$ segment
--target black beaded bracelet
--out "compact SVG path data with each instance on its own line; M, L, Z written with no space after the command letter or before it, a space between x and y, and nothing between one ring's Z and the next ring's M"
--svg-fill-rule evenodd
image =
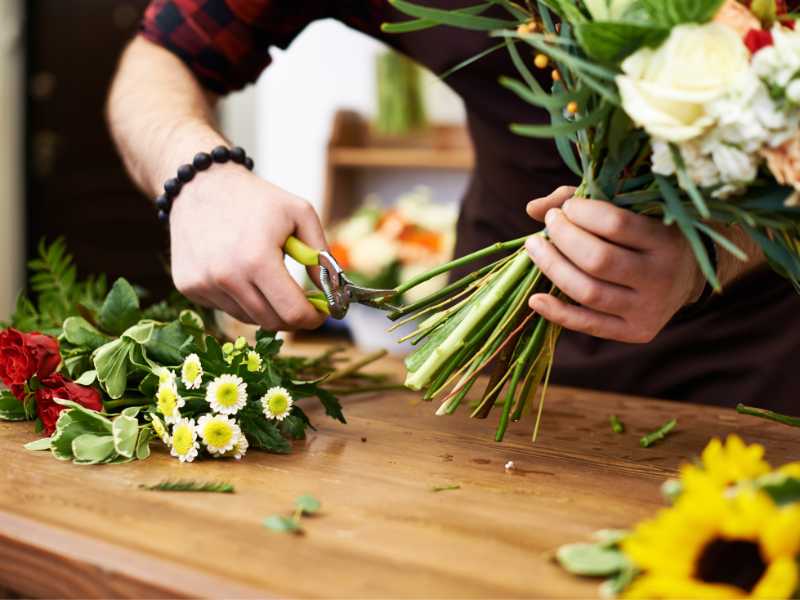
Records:
M203 152L196 154L191 164L184 164L178 168L177 175L164 183L164 192L155 200L159 221L167 222L174 201L181 191L184 185L192 181L197 173L209 169L214 163L223 164L229 161L242 165L252 172L255 162L248 156L243 148L237 146L230 149L224 146L218 146L209 153Z

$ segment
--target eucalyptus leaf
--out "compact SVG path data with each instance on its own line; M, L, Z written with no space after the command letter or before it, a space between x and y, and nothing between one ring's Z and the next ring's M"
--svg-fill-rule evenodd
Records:
M51 446L51 438L46 437L28 443L24 445L24 449L31 451L42 451L49 450Z
M138 438L138 422L136 418L125 415L120 415L114 419L112 423L113 443L115 450L120 455L129 458L134 455Z
M97 374L96 370L90 370L84 372L79 378L75 380L76 384L84 386L91 386L97 379Z
M93 362L101 385L112 399L120 399L125 392L127 385L128 366L130 353L135 343L128 339L119 338L97 349L93 355Z
M321 504L319 500L313 496L307 494L297 498L295 504L298 510L305 514L315 514L321 508Z
M120 278L113 285L100 310L98 318L100 327L105 331L115 335L119 335L132 326L139 320L141 314L138 296L132 286L125 279Z
M556 557L560 565L569 572L577 575L588 576L610 576L625 568L628 562L624 555L621 551L612 549L600 544L577 543L563 546L558 549Z
M63 326L63 331L65 339L70 343L76 346L89 349L93 351L111 340L110 339L82 317L76 316L65 319Z
M74 438L72 442L72 453L75 460L83 464L94 464L102 462L110 458L115 453L115 446L112 436L100 436L90 433L85 433Z
M289 517L278 515L273 515L264 519L263 523L264 527L276 532L287 533L302 533L302 528L297 521Z

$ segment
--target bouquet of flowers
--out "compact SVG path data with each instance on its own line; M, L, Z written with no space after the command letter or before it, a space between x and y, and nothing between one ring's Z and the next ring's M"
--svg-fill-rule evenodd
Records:
M700 462L682 466L679 479L667 481L662 489L671 505L653 518L640 523L631 531L606 530L597 533L598 542L571 544L560 548L556 556L562 567L574 574L607 578L601 589L605 597L620 595L626 598L800 598L800 463L793 463L774 469L764 460L764 447L746 444L734 434L724 442L714 438L704 450Z
M329 236L331 253L354 282L372 288L392 288L452 258L454 245L457 211L454 206L433 202L429 189L421 187L401 196L391 208L384 208L377 198L368 198L366 203L350 217L333 227ZM432 279L407 294L406 300L412 301L446 286L446 275Z
M157 438L183 463L201 456L242 458L250 447L283 454L291 450L290 440L302 439L311 423L298 403L305 398L317 397L331 418L346 422L335 393L361 390L341 387L377 378L359 374L353 365L335 374L336 350L312 359L281 356L281 342L272 333L258 332L254 346L242 338L224 344L207 332L202 316L180 297L142 310L136 290L125 279L118 279L108 291L104 277L77 281L75 268L61 241L49 246L41 245L39 258L31 262L31 286L38 296L36 305L21 294L10 328L0 331L0 380L7 389L0 388L0 420L35 420L37 429L49 436L27 445L30 450L50 450L56 458L82 464L116 463L149 457L151 440ZM339 388L326 386L335 379Z
M405 0L389 0L413 20L383 25L386 31L401 33L442 25L486 31L500 41L485 52L506 50L519 73L519 78L503 77L500 83L534 107L549 112L550 125L511 124L518 135L552 138L565 164L583 180L575 195L601 200L677 225L689 243L704 275L716 291L721 287L709 253L710 242L744 261L748 256L725 235L732 226L746 233L761 249L773 268L800 288L800 35L784 0L541 0L537 2L492 1L456 10L433 9ZM498 401L503 405L496 436L501 441L510 420L519 420L539 388L542 392L534 428L535 439L559 328L530 311L526 299L535 291L564 297L526 256L523 239L499 243L426 273L397 288L403 294L435 275L500 252L501 259L392 313L390 319L427 317L419 327L414 341L421 346L407 358L407 385L441 401L438 414L452 414L484 368L493 362L495 367L487 388L471 415L485 418ZM465 68L481 54L455 68Z

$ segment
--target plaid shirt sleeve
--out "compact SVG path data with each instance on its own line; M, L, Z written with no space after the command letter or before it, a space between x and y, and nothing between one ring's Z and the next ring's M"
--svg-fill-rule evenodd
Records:
M149 40L171 51L185 63L205 88L220 94L231 92L255 81L271 61L269 50L271 46L286 48L297 35L312 21L329 16L328 1L321 0L153 0L146 10L140 33Z

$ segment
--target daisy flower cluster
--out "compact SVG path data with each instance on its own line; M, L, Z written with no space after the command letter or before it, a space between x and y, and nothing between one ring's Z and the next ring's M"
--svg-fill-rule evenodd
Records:
M291 391L281 384L277 369L268 356L249 346L243 337L222 346L216 360L193 353L186 356L179 368L160 367L153 374L158 383L155 395L155 405L150 414L153 433L170 449L171 455L183 462L191 462L203 453L215 458L228 457L240 460L246 453L252 441L248 436L256 438L256 445L263 447L263 435L281 436L279 426L297 410Z

